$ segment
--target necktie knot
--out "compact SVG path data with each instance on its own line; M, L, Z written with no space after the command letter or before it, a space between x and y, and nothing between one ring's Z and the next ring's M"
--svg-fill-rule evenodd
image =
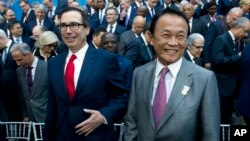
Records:
M16 38L16 43L20 43L20 38Z
M108 31L112 33L113 27L114 26L110 25L110 30Z
M163 67L165 68L162 68L161 73L161 78L165 80L165 77L167 73L169 70L167 67Z
M72 54L69 60L69 62L72 62L77 58L76 55L73 54L73 56Z

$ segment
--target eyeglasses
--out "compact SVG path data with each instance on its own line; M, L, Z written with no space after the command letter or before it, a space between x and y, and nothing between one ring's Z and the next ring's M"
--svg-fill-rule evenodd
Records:
M80 25L83 25L84 27L84 24L76 23L77 22L73 22L69 24L68 25L64 23L61 23L59 26L60 30L65 31L67 30L67 26L68 28L69 26L70 30L74 31L78 30Z
M202 46L190 45L196 48L197 49L203 49L203 46Z
M106 16L111 16L116 15L118 14L108 13L107 12Z
M53 44L44 45L46 46L53 47L53 48L57 47L57 43L51 43Z

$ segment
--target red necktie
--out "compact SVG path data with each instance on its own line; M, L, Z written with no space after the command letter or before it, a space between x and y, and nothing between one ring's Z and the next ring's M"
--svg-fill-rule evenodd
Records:
M156 91L154 100L152 110L156 128L157 128L162 118L165 111L166 106L167 102L167 94L165 82L165 77L168 71L168 70L169 69L164 67L161 71L161 76L159 81L158 84Z
M74 56L73 54L70 58L68 63L66 67L65 78L66 85L70 99L71 100L73 99L75 91L74 77L74 73L75 67L73 62L76 58L75 54Z

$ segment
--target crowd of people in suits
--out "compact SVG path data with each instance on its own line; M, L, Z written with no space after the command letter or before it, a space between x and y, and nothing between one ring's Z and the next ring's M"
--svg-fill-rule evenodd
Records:
M250 0L244 0L143 0L114 0L110 1L100 0L87 0L86 6L82 6L74 0L69 0L66 8L58 7L50 0L43 0L42 4L30 5L28 0L20 0L19 5L22 10L22 16L19 22L14 14L21 11L14 11L0 2L0 121L22 121L45 122L46 126L45 140L100 140L104 139L113 140L113 130L109 125L115 122L122 122L129 105L126 117L128 129L125 139L130 140L135 138L136 130L140 131L136 137L142 141L151 140L153 131L146 137L143 128L151 129L150 125L142 126L143 122L151 123L150 119L138 121L143 117L147 117L149 112L153 113L153 110L143 109L145 105L138 105L138 100L149 100L153 108L158 84L161 78L156 72L160 73L160 67L165 66L174 76L166 75L171 80L167 92L172 94L166 97L168 105L166 109L171 111L176 106L172 99L182 99L173 95L181 88L181 84L185 85L181 92L183 97L188 92L198 93L198 97L205 97L200 99L194 99L194 104L201 103L196 110L196 105L188 105L193 102L190 98L179 105L189 107L189 111L194 113L198 110L203 110L210 113L214 122L204 120L204 123L211 124L211 128L217 131L217 120L221 124L233 124L232 116L234 112L243 116L246 124L250 124L250 96L248 89L250 88L249 75L250 21ZM181 107L177 107L176 117L184 125L186 121L180 117L185 113ZM159 139L169 137L175 140L182 140L171 136L171 128L169 132L159 132ZM214 105L206 109L200 100L209 104L210 100L214 100ZM167 46L177 46L173 43L180 44L180 48L170 52ZM170 113L164 115L172 122L169 126L173 126L177 123L170 118ZM154 97L147 99L138 95L144 93ZM192 79L188 78L188 73L197 73ZM0 141L3 137L4 131L0 128ZM207 93L213 93L213 98L207 97ZM173 34L184 27L177 36ZM218 136L214 134L213 140L217 140ZM192 139L192 136L186 135L182 139L186 137ZM184 77L180 79L176 72ZM167 21L161 20L164 15ZM195 124L189 127L196 129ZM164 29L165 26L173 27ZM193 124L199 121L193 120ZM176 21L176 25L171 24ZM157 126L153 127L158 130Z

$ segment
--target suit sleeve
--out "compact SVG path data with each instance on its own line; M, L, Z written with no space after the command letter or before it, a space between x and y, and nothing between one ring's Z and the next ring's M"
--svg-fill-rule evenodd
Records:
M211 63L211 50L213 42L216 37L216 29L214 24L212 23L210 23L210 25L206 32L205 36L204 34L205 42L203 56L204 63Z
M55 141L56 139L56 128L57 118L56 116L57 110L55 94L54 94L51 82L49 79L48 84L48 100L47 111L47 115L45 123L45 129L44 140L47 141ZM49 61L48 66L48 78L51 78L49 77L50 73L49 68L52 67L53 67Z
M125 123L126 129L125 134L124 136L126 141L136 141L137 139L137 134L138 130L136 124L137 126L137 119L136 112L137 114L136 107L136 94L135 90L136 86L135 80L136 74L136 70L135 70L132 82L132 84L130 96L129 104L127 113L125 117Z
M208 75L207 83L205 87L204 94L201 102L200 113L200 122L201 130L197 129L201 132L201 139L199 140L206 141L219 141L220 139L220 110L219 97L217 85L217 81L215 76L214 73L210 73L209 77Z
M125 114L127 109L129 94L129 89L126 89L125 86L125 82L122 78L122 76L120 73L120 68L118 62L118 61L115 55L112 55L109 62L107 62L109 69L108 67L107 82L107 86L109 90L108 89L111 98L108 104L104 107L100 109L100 111L105 118L107 120L108 124L113 124L114 122L115 121L122 118Z

